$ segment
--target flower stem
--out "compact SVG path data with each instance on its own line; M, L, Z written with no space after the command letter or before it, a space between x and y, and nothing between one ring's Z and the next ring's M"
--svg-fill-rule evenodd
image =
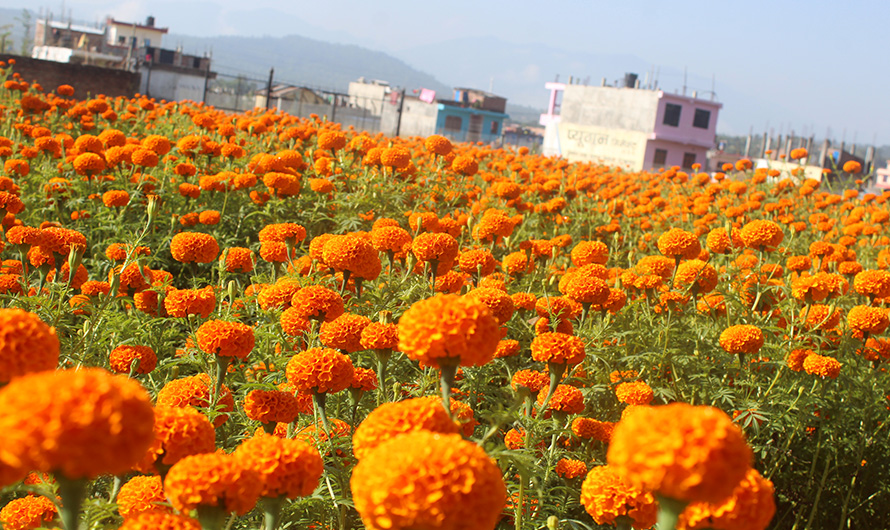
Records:
M451 388L453 387L458 366L459 361L456 358L454 361L448 362L440 362L440 382L442 401L445 409L449 416L453 419L451 412Z
M197 508L197 517L203 530L220 530L225 522L226 514L222 507L216 506L199 505Z
M664 497L658 497L659 505L657 522L656 527L657 530L674 530L678 521L680 515L684 510L687 504L686 502L676 500Z
M548 363L548 368L550 376L550 383L547 395L543 403L539 408L539 412L543 413L547 408L552 397L566 369L566 365L561 363Z
M261 498L259 503L264 513L264 530L277 530L281 520L281 513L285 498L284 496L274 497L275 498L267 497Z
M59 494L62 504L59 510L63 525L66 530L77 530L78 524L78 519L82 502L86 492L86 487L87 483L85 479L69 479L61 475L57 475L56 478L59 485Z
M313 392L312 397L314 406L321 420L323 428L329 440L332 441L330 424L325 411L325 404L327 395L325 393Z

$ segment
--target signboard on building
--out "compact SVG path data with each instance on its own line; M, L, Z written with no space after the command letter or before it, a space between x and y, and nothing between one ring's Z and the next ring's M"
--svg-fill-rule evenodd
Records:
M580 125L568 123L558 123L559 148L562 156L571 161L589 161L611 166L618 166L631 171L640 171L643 167L648 135L643 132Z

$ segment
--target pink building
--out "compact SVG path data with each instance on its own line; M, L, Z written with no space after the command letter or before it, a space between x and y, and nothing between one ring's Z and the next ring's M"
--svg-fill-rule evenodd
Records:
M689 169L695 164L707 165L707 151L715 146L717 117L722 104L708 99L698 98L694 91L691 97L634 87L587 86L572 84L548 83L544 86L551 92L547 113L541 115L540 122L545 128L543 151L545 155L558 155L574 161L590 161L619 166L632 171L673 166Z
M890 190L890 160L888 160L886 167L882 168L878 168L875 170L874 183L874 187L883 190Z

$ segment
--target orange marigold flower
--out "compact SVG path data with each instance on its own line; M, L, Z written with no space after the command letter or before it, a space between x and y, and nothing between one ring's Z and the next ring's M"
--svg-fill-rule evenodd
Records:
M368 280L373 280L378 276L381 270L381 265L379 255L370 242L363 238L350 235L335 235L324 243L322 254L324 263L339 272L348 272L356 277Z
M3 446L0 450L0 463L22 469L59 473L68 479L92 478L102 474L121 474L134 467L153 440L154 415L149 396L140 384L124 376L115 376L100 368L85 368L78 370L52 371L26 375L14 380L0 390L0 430L3 434Z
M803 364L805 359L809 356L815 354L815 352L809 349L795 349L789 353L786 359L786 364L791 370L799 372L803 370Z
M841 370L842 364L834 358L813 353L807 356L803 359L802 369L808 374L817 375L824 378L827 377L833 379L837 378Z
M511 357L519 354L520 350L520 345L518 340L501 340L499 342L493 358L502 358Z
M707 528L731 530L763 530L768 526L776 511L773 483L760 475L753 467L741 482L737 484L730 497L721 502L710 504L696 501L687 506L680 516L677 526L678 530L703 530Z
M465 176L474 176L478 171L478 164L472 155L458 155L452 162L451 166L454 171Z
M719 342L721 346L727 353L734 354L756 354L764 344L764 335L761 329L756 326L750 325L734 325L724 330L719 337Z
M224 265L227 272L234 273L238 272L247 273L253 271L255 264L255 259L253 251L248 248L242 247L229 247L224 254Z
M615 390L616 396L620 402L632 405L649 405L654 398L654 393L651 387L646 383L642 381L634 381L632 382L623 382L617 385Z
M26 530L51 526L49 523L55 519L58 511L56 505L46 497L39 495L28 495L28 496L12 500L0 510L0 525L7 530Z
M165 385L158 393L155 406L183 407L190 406L198 408L208 408L210 403L211 381L209 374L204 373L193 376L170 380ZM222 384L217 404L222 406L222 413L214 419L214 426L217 427L225 423L229 415L223 413L234 411L234 400L228 387Z
M369 368L355 367L353 379L350 387L350 391L355 391L364 392L373 390L377 388L377 375L375 371Z
M806 319L805 324L808 329L815 329L828 330L837 326L840 320L841 315L841 311L835 308L820 304L812 304L806 314Z
M436 155L445 156L451 152L453 147L451 141L447 138L438 134L434 134L427 137L424 141L424 145L427 150Z
M532 357L535 361L557 364L561 364L573 366L583 361L586 355L583 341L579 338L575 336L556 332L548 332L537 335L533 340L531 344L531 349Z
M200 315L204 319L208 318L210 314L214 311L217 301L213 286L208 286L202 289L183 289L169 288L164 299L164 307L170 317L184 318L194 314Z
M312 348L297 354L291 358L286 367L286 376L288 381L298 390L302 392L323 393L335 393L345 389L351 385L354 374L354 365L349 357L329 348Z
M610 293L610 289L604 280L596 276L573 273L569 278L566 283L564 292L567 297L581 304L601 305L608 300Z
M720 502L730 495L735 487L745 476L752 463L752 452L745 441L743 433L724 412L712 407L675 403L658 407L635 407L633 413L623 417L614 430L607 454L608 464L634 485L668 498L680 501Z
M609 442L614 428L614 423L601 421L589 418L575 418L572 423L571 428L574 435L583 439L591 439L605 442Z
M255 343L253 327L237 322L218 320L211 320L201 325L196 331L197 345L205 353L222 357L231 357L243 360L253 350Z
M257 296L257 301L261 308L267 310L273 308L284 308L288 307L295 293L301 289L301 285L299 281L294 278L283 277L277 280L275 284L262 288Z
M167 474L164 483L164 488L173 507L182 512L187 512L200 506L217 506L228 512L244 515L254 507L263 488L260 475L255 471L246 467L238 457L223 453L210 453L185 457L174 465Z
M583 395L579 389L573 386L560 384L556 388L551 397L548 406L548 410L568 414L578 414L584 411L584 400ZM549 392L549 387L544 387L539 392L537 398L537 403L539 407L543 406Z
M400 146L392 146L394 147L384 148L379 157L380 163L384 166L400 170L407 168L409 166L411 159L410 151L404 147ZM370 150L368 154L370 156Z
M31 373L55 369L59 363L60 345L55 328L48 326L36 314L14 308L0 309L0 384L8 382L15 378Z
M347 141L345 133L341 131L330 130L328 131L319 132L317 139L317 145L319 149L328 150L334 152L343 148L346 146Z
M537 394L549 384L549 376L542 372L528 369L515 372L511 381L511 386L514 390L519 392L524 388L528 390L530 394Z
M353 438L354 453L357 459L362 460L372 449L397 436L418 430L450 434L459 432L458 426L443 407L440 398L415 398L399 402L386 403L374 409L356 429Z
M283 497L291 499L310 495L317 486L324 468L322 459L316 448L300 440L282 438L263 433L243 441L233 454L245 468L251 469L259 474L262 484L261 497L276 498Z
M350 483L356 508L367 530L394 530L414 528L433 530L480 530L494 528L506 501L506 489L498 465L477 444L463 440L459 434L443 434L420 430L392 438L367 454L354 469Z
M258 235L260 242L272 242L289 243L295 246L306 238L306 231L304 227L296 223L278 223L266 225L259 233Z
M854 278L854 289L860 294L869 297L870 299L890 297L890 272L883 270L865 270L858 273Z
M444 294L416 302L403 314L399 322L399 347L410 359L423 362L428 365L438 366L442 363L458 363L465 366L479 366L491 361L500 337L498 322L484 303L472 297Z
M371 244L378 252L392 253L393 257L401 259L405 257L407 253L406 248L412 242L412 238L408 231L398 226L383 226L378 228L376 226L371 232Z
M718 275L716 270L709 264L703 261L697 259L693 259L682 262L677 268L675 278L675 282L680 285L693 285L693 291L698 294L705 294L710 292L718 285Z
M109 360L110 365L113 371L124 374L129 374L135 360L136 363L136 369L135 373L146 374L154 370L157 364L157 357L153 349L147 346L131 345L122 345L117 347L110 353Z
M778 224L769 220L755 220L748 223L741 228L739 232L739 236L746 247L762 251L771 251L776 249L780 245L784 238L784 234Z
M150 476L136 476L121 486L116 499L119 513L125 520L133 518L144 513L151 513L156 512L169 513L173 510L165 505L167 500L163 490L162 478L156 474Z
M392 350L396 348L398 344L398 326L393 323L370 322L362 331L360 341L362 348L369 350Z
M159 404L155 409L154 440L137 467L140 471L153 473L166 470L184 457L199 454L210 453L216 450L214 428L207 417L190 406L174 407Z
M193 262L198 263L210 263L214 261L220 253L220 249L216 240L212 235L193 232L183 232L175 235L172 239L170 245L171 253L174 259L180 262L187 263Z
M371 322L368 318L360 315L348 313L345 313L331 321L322 323L319 333L319 339L324 346L342 350L348 353L352 353L362 349L361 340L361 335L364 328Z
M503 290L492 288L480 287L469 292L466 296L479 300L485 304L490 309L492 314L497 320L500 325L506 324L510 319L514 312L514 304L512 298Z
M274 422L287 424L293 422L300 412L301 406L297 399L292 392L288 392L277 390L268 391L259 389L254 389L248 393L243 404L244 411L250 419L264 423Z
M582 267L589 264L598 264L603 265L608 261L609 253L608 247L603 243L599 241L581 241L571 250L571 259L573 264L577 267Z
M657 245L660 252L665 256L676 260L685 259L694 259L698 257L701 251L701 246L695 234L686 231L678 228L672 228L660 236L657 241Z
M588 470L586 465L583 461L571 459L561 458L557 463L555 470L556 474L568 480L574 479L585 475Z
M444 233L434 233L424 232L415 237L412 243L411 248L412 253L421 261L436 261L440 264L449 264L449 268L458 257L459 247L457 240L448 234Z
M75 158L73 163L75 170L79 175L92 176L96 175L106 169L106 164L104 158L100 155L88 152L80 154Z
M598 525L613 525L617 517L626 517L631 519L633 528L640 530L650 528L656 523L658 506L652 493L630 483L613 467L608 465L595 467L589 471L582 485L580 502Z
M293 294L290 301L291 308L295 309L297 316L309 320L316 320L330 322L344 314L344 301L338 293L325 287L317 285L310 285L300 289Z
M854 337L858 338L862 338L865 334L874 335L880 334L886 330L890 324L886 309L862 305L857 305L850 309L847 315L847 325L853 332Z
M497 263L490 251L483 249L473 249L460 253L458 260L458 264L461 271L470 274L478 275L480 277L484 277L493 273Z
M853 160L848 160L850 161L845 162L843 166L843 171L852 174L856 174L860 173L862 169L862 165L858 162Z
M129 193L123 190L110 190L102 194L102 200L106 207L121 207L125 206L129 203L130 199Z

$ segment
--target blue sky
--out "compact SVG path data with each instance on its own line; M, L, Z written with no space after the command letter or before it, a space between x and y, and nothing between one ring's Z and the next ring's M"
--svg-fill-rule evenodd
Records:
M890 144L890 78L886 26L890 16L890 2L884 1L679 1L632 0L607 2L588 0L513 1L451 0L444 2L409 0L284 2L269 0L124 0L67 0L64 5L76 19L99 21L108 13L121 20L143 20L149 14L173 33L207 36L222 34L279 36L292 33L395 53L420 46L443 43L452 39L485 37L518 44L534 43L571 52L625 55L662 70L661 85L667 89L681 86L684 66L702 84L708 85L714 75L724 106L727 132L745 134L751 126L757 133L768 127L824 136L829 126L833 137L864 143ZM541 75L541 85L554 77L545 64L528 64L529 75ZM0 0L0 7L39 9L32 0ZM578 73L598 81L603 74L580 67ZM436 76L437 64L412 64ZM58 14L62 4L42 6ZM547 93L542 89L539 107L546 103ZM473 56L462 56L454 61L475 61Z

